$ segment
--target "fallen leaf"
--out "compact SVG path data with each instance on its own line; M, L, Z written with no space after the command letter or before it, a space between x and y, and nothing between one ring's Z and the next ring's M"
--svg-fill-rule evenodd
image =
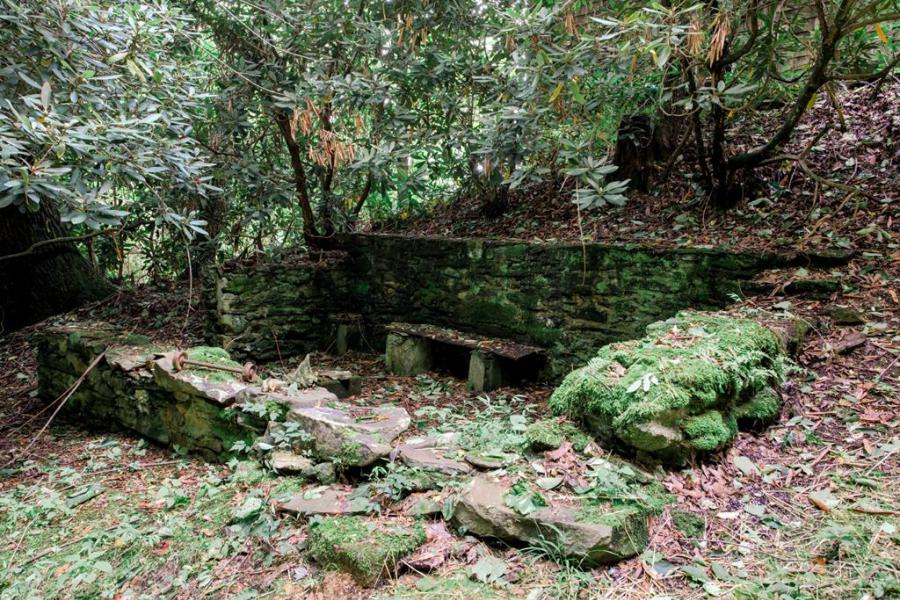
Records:
M809 494L809 499L816 507L825 512L829 512L841 502L831 494L830 490L825 490L820 490Z

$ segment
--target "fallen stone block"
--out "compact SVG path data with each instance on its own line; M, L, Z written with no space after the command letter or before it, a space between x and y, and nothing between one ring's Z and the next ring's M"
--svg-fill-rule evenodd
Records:
M307 541L307 551L319 564L327 568L335 568L349 573L358 584L364 587L372 587L384 578L395 575L400 561L426 542L426 530L419 524L410 525L388 522L378 522L358 517L330 517L311 523L309 537Z
M286 450L274 450L268 458L269 466L276 472L280 474L302 475L311 474L315 464L308 458Z
M448 432L423 438L406 440L408 441L395 447L390 454L391 460L398 460L407 466L411 468L440 473L451 476L469 473L473 469L470 465L457 459L459 451L459 434L455 432Z
M479 537L492 538L520 544L540 544L549 541L563 550L567 557L588 566L613 562L639 554L648 544L647 514L636 506L589 505L576 498L569 504L559 504L540 508L524 514L509 506L507 500L514 491L509 484L478 476L458 496L453 515L453 523L468 533Z
M291 410L286 419L298 423L311 437L312 450L319 459L331 461L342 467L355 466L368 466L391 452L390 443L409 427L411 422L409 415L404 409L392 406L358 407L347 405L333 405Z
M340 370L331 370L327 371L320 371L317 375L317 385L325 389L334 394L341 399L356 395L361 392L362 378L348 371Z
M452 476L469 473L473 468L469 465L454 459L456 449L438 448L421 448L400 446L399 451L399 459L406 465L412 468L437 472Z
M342 515L365 514L371 508L367 498L360 496L354 496L354 488L344 487L318 487L296 494L286 501L273 501L273 506L277 512L284 513L305 517L317 515Z

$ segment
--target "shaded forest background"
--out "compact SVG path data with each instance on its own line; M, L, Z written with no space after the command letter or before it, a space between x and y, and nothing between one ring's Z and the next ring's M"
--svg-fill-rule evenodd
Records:
M802 240L825 246L883 242L894 191L883 186L896 172L895 123L873 138L859 139L845 117L847 102L869 106L875 121L897 100L893 73L900 59L897 0L646 2L335 1L319 2L200 0L135 2L3 1L1 42L7 50L0 61L0 286L5 330L108 294L118 285L196 276L215 259L256 258L302 247L332 247L336 233L361 229L546 238L671 239L667 232L692 231L681 243L705 243L709 221L721 230L747 230L741 241L757 247L761 229L790 246ZM876 148L874 164L844 162L849 174L817 159L823 147ZM622 207L629 202L643 220L636 229ZM821 219L850 207L854 218ZM777 226L788 217L797 220L783 236ZM866 218L875 213L875 222L859 226L860 206Z

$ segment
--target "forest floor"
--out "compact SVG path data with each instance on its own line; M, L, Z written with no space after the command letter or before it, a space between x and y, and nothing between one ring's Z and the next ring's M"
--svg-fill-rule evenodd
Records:
M486 216L480 198L465 197L422 214L376 224L376 232L463 237L489 237L545 241L578 240L621 243L630 242L656 246L702 246L761 251L806 251L834 248L857 249L883 245L896 232L900 192L900 83L885 85L876 96L872 86L862 86L839 94L839 112L825 95L804 117L793 139L780 156L802 156L802 162L785 158L760 169L758 183L734 209L724 213L710 207L698 183L696 166L688 149L668 169L679 176L666 177L664 186L651 183L649 193L629 191L626 205L579 212L571 200L571 184L561 181L516 190L510 193L509 208L503 214ZM760 143L777 123L779 109L733 125L733 137L747 147Z
M900 595L900 536L898 404L900 397L900 270L895 256L891 262L858 259L832 273L841 276L844 291L824 301L774 295L745 301L755 309L800 316L814 325L785 391L785 407L778 422L760 433L742 433L731 450L698 466L668 473L664 485L678 500L651 521L651 544L641 555L612 566L589 570L552 561L546 548L512 548L455 536L439 519L430 530L427 559L375 589L358 588L346 574L320 569L299 550L306 536L305 523L257 509L279 494L317 487L268 473L252 463L208 464L123 434L91 433L61 422L42 430L48 416L36 398L35 357L29 339L42 325L0 339L0 552L0 598L66 597L283 598L675 598L728 597L811 598L888 598ZM344 367L367 377L358 403L396 402L414 415L414 433L457 425L491 437L545 413L549 388L504 389L484 395L467 391L464 382L436 373L414 378L385 376L382 357L362 354L338 358L314 354L314 365ZM144 289L69 317L110 319L129 329L188 344L196 341L199 323L185 320L182 289ZM390 488L403 487L402 475L386 471L369 481ZM852 332L865 334L864 343L843 354L836 351ZM684 512L697 516L702 526L690 531L683 522ZM498 558L491 573L477 567L488 556Z
M897 236L897 141L900 137L900 86L889 86L872 102L863 87L840 97L848 131L830 129L819 138L822 125L837 120L834 108L821 99L788 153L808 152L807 164L816 177L791 164L773 165L767 193L727 214L707 210L688 181L656 194L635 194L625 208L578 216L565 194L544 190L495 221L484 219L475 200L437 211L427 219L397 223L382 230L415 234L630 241L659 245L729 246L744 250L854 249L855 259L826 273L840 280L841 290L822 300L782 294L796 272L770 273L776 294L746 299L741 305L777 315L796 315L814 325L785 388L785 405L778 422L758 433L742 432L731 450L693 467L669 472L663 483L677 501L651 520L650 546L641 555L607 567L588 569L554 561L548 548L512 548L459 537L438 522L429 529L429 558L373 589L359 588L346 574L320 569L303 555L306 524L259 508L282 493L316 487L242 462L212 465L124 434L88 432L50 416L37 396L34 336L46 322L0 338L0 598L452 598L636 598L645 599L727 597L871 599L900 597L900 422L900 252ZM550 388L541 386L479 394L468 391L462 381L437 373L408 379L386 375L381 356L359 354L339 358L314 354L313 365L345 368L366 377L357 403L395 402L411 412L416 433L440 426L463 426L490 438L545 413ZM136 289L59 319L103 319L137 333L189 345L201 342L201 317L187 312L184 285ZM390 488L404 485L389 472L376 474L372 482ZM685 527L684 512L697 516L703 526ZM488 555L497 559L489 572L478 567ZM843 348L854 334L861 342L848 350Z

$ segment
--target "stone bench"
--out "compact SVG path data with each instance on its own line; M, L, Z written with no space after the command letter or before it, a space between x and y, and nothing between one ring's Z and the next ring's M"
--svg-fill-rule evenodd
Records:
M427 324L394 323L387 325L386 361L388 370L396 375L411 376L437 369L447 370L458 375L465 375L471 388L476 391L487 391L535 377L544 365L545 355L543 348L527 345L504 339L491 338Z

